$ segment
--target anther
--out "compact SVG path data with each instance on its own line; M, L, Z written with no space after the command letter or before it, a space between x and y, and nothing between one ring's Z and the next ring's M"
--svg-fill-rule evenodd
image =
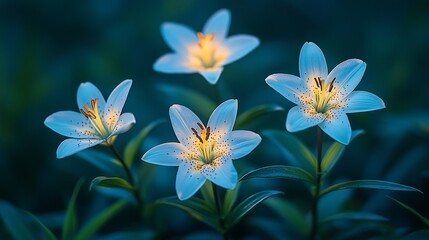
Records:
M330 83L328 91L331 92L333 88L334 81L336 80L336 76Z
M318 79L321 91L323 90L323 86L322 81L319 76Z
M197 125L201 128L199 129L204 130L204 126L200 123L197 123Z
M207 127L206 132L205 140L208 141L210 134L210 127Z
M320 88L320 86L318 81L315 77L314 80L316 84L317 87Z
M203 139L199 136L197 131L193 128L191 128L191 129L200 142L203 143Z

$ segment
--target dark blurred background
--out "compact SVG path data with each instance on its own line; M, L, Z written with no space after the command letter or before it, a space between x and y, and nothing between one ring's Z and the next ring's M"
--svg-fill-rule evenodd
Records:
M315 42L324 52L330 69L348 58L359 58L367 63L367 71L357 89L371 92L379 96L385 101L387 108L381 111L349 115L353 129L363 129L367 132L352 142L330 177L334 182L340 179L382 179L410 185L423 190L425 194L376 191L355 191L346 208L362 209L389 217L394 227L415 230L425 227L418 219L386 197L392 196L408 204L429 218L429 147L429 132L425 126L429 124L429 76L429 2L425 0L415 1L218 1L176 0L158 1L89 0L68 1L0 1L0 198L46 219L49 215L60 216L78 178L84 176L88 181L103 173L75 155L61 160L55 158L56 147L64 138L42 125L48 115L61 110L77 110L76 93L79 83L89 81L98 86L106 98L113 88L124 79L133 79L133 84L124 111L134 113L138 124L130 131L117 139L119 149L144 126L159 118L168 119L168 107L183 100L171 93L166 86L173 85L188 88L213 100L213 88L199 75L162 74L154 71L151 66L160 55L171 51L160 36L160 26L164 21L180 22L200 31L210 15L220 8L227 8L233 13L229 35L245 33L257 36L261 41L260 46L244 58L226 67L219 81L223 99L239 98L239 114L259 104L274 103L283 106L286 111L273 113L247 127L256 132L266 129L284 129L287 110L294 105L267 86L264 80L271 73L287 73L298 75L298 59L301 46L307 41ZM270 141L265 139L251 157L236 161L240 170L240 160L254 168L274 164L285 164L284 157ZM176 169L160 167L153 181L153 199L174 194L174 178ZM255 188L281 188L291 200L309 197L301 192L302 185L283 181L251 181ZM156 144L175 140L171 126L169 121L154 130L141 148L142 153ZM91 210L104 197L83 187L79 210L83 212ZM311 148L315 148L315 127L295 134ZM195 110L204 120L211 110ZM187 106L194 110L198 106ZM326 143L332 141L325 136Z

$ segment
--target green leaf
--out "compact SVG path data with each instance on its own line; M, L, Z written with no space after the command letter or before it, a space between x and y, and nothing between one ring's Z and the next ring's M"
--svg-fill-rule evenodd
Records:
M413 232L404 236L405 237L400 238L400 240L412 240L425 239L429 239L429 230L427 229L423 230L421 230Z
M290 225L292 229L298 232L303 236L307 236L310 231L310 226L305 216L306 215L297 209L300 209L291 202L286 200L287 199L282 199L278 197L272 197L263 203L268 206L277 214L282 218L283 218L286 223Z
M63 227L62 239L65 240L72 239L73 236L78 226L78 222L76 212L75 206L76 204L76 199L79 191L84 181L83 179L79 179L75 186L71 197L68 204L67 208L64 222Z
M96 187L117 188L128 190L128 191L133 192L133 187L125 180L121 178L117 177L113 177L97 176L99 177L94 178L91 183L89 189L92 190L92 188Z
M165 95L170 98L170 102L172 101L179 104L186 106L193 106L193 111L199 116L205 116L207 117L211 115L212 110L216 108L217 104L205 95L191 89L182 86L167 84L157 84L155 87Z
M274 195L281 194L283 194L283 192L270 190L266 190L254 194L249 197L239 204L227 215L225 219L225 223L227 227L227 229L229 229L235 225L251 210L257 205L266 199Z
M90 149L86 149L88 150L78 152L77 155L100 170L105 174L116 176L124 174L123 173L123 171L121 163L116 159L110 155L96 150Z
M41 230L44 236L43 240L44 239L55 240L57 239L51 230L42 223L36 216L31 213L27 211L23 211L27 214L36 222L38 226Z
M326 152L322 160L321 165L322 172L324 172L324 175L328 174L335 165L342 155L346 147L346 145L344 145L338 142L334 142ZM364 133L364 130L356 130L352 132L352 135L351 140Z
M120 200L110 206L94 217L82 227L82 228L77 234L75 239L84 240L88 239L92 239L92 237L104 224L115 216L128 204L128 200Z
M400 205L400 206L409 211L419 218L421 221L429 227L429 220L423 216L414 209L408 205L394 198L387 196L391 199Z
M202 187L201 187L200 191L204 199L208 204L210 206L215 206L215 201L213 191L213 187L211 181L206 181Z
M14 239L20 240L35 239L34 235L29 228L25 223L22 212L16 208L11 204L5 201L0 201L0 216L4 225L11 236Z
M130 168L136 158L136 156L141 145L144 140L148 135L154 128L162 123L166 122L165 121L164 119L159 119L154 121L149 124L139 132L139 134L129 141L125 148L124 156L124 160L127 166Z
M223 209L222 211L224 216L226 215L230 212L234 205L238 197L239 190L241 185L239 181L234 189L228 189L225 194L224 200Z
M285 131L275 130L265 130L261 134L271 140L274 144L280 148L285 155L287 160L291 165L304 168L308 171L316 173L317 161L313 153L297 138L293 135Z
M155 204L164 204L176 207L183 210L189 214L196 219L205 223L209 225L218 231L222 231L221 226L220 226L217 218L217 214L206 202L201 199L194 197L184 201L179 200L175 195L171 197L163 198L156 201Z
M146 231L134 232L130 231L122 232L117 232L107 235L102 236L102 239L105 240L118 240L137 239L156 239L156 235L153 231L147 230Z
M284 110L281 106L272 104L268 104L266 105L260 105L253 108L243 113L238 116L235 124L235 128L239 129L255 120L256 119L266 114L266 113L278 111L282 111Z
M253 170L245 174L241 177L239 181L255 178L282 178L307 182L313 184L315 183L314 177L309 173L303 169L296 167L289 166L283 165L274 165L272 166L268 166Z
M336 214L325 219L320 222L320 224L325 224L333 221L340 220L344 220L363 221L377 221L386 222L390 220L378 214L377 214L362 212L345 212L337 214Z
M422 193L421 191L415 188L409 186L387 181L377 180L353 180L355 181L350 181L337 184L334 185L327 188L320 193L320 197L321 196L330 192L340 190L352 188L360 188L381 189L387 190L402 191L414 191Z

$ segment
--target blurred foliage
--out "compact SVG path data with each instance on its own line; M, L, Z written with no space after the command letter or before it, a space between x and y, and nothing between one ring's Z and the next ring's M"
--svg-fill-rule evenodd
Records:
M287 111L293 105L268 87L264 80L269 74L281 72L297 75L299 50L305 41L313 41L323 49L330 69L343 60L357 57L369 64L358 89L364 89L379 96L385 101L387 108L381 111L349 115L353 129L365 129L365 134L355 139L346 149L341 149L341 160L332 159L336 164L324 181L334 184L359 179L377 179L405 184L427 192L429 188L429 108L427 75L429 48L429 2L424 0L410 1L301 1L283 0L261 1L124 1L119 0L55 1L6 0L0 2L0 142L0 213L12 217L10 223L0 219L0 237L19 233L30 236L35 230L41 238L50 236L44 227L61 237L63 220L71 216L65 212L72 190L79 178L91 179L101 175L125 177L120 169L111 170L118 164L116 158L101 146L61 160L55 159L55 149L64 138L43 126L44 117L59 110L76 110L76 90L81 82L92 81L106 95L122 80L130 78L134 80L125 108L126 112L133 112L137 120L135 127L117 139L118 148L123 152L128 141L144 132L144 128L157 119L168 119L168 107L175 103L185 104L205 121L220 99L235 98L239 100L239 113L256 114L259 118L249 123L243 114L240 127L257 132L283 131ZM226 67L215 89L197 74L185 75L156 73L151 66L159 56L170 51L162 39L159 28L163 21L175 21L199 30L210 15L220 8L229 8L232 14L230 34L247 33L259 37L262 45L239 61ZM392 196L425 217L429 218L429 197L425 194L354 189L336 192L322 208L327 212L323 236L333 236L337 239L400 236L408 234L404 239L413 239L417 236L428 236L427 230L411 233L428 227L420 219L385 196ZM89 191L90 182L84 182L76 201L76 217L79 223L94 223L99 215L110 209L111 219L98 229L95 236L107 239L164 237L169 238L180 236L196 239L213 235L212 229L178 210L167 206L153 208L148 204L143 217L131 206L125 208L116 198L124 193L106 193L101 190ZM235 226L231 236L238 238L250 237L280 239L296 239L308 232L307 219L294 218L300 213L303 217L309 212L310 196L301 182L253 179L242 183L236 202L241 202L255 192L270 189L284 192L285 196L267 200ZM138 154L136 159L127 161L142 178L141 187L146 202L173 195L176 169L150 166L138 160L149 147L168 141L176 141L170 122L152 129L143 142L136 140L139 150L126 148ZM252 154L235 162L239 174L270 165L289 165L288 159L271 137L262 135L263 141ZM315 128L293 134L314 153L316 144ZM110 165L111 175L99 164L84 160L95 156ZM79 225L80 234L93 234L83 225ZM31 212L41 222L33 221L33 217L20 209ZM332 140L325 137L326 152ZM256 105L265 113L260 117ZM16 233L8 232L11 223ZM347 215L334 215L347 210ZM280 207L291 211L275 211ZM362 223L359 218L372 219ZM278 111L279 105L286 111Z

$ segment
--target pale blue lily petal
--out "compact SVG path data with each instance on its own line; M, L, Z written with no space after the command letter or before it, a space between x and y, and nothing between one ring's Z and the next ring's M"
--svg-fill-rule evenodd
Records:
M192 69L187 66L186 63L187 62L186 57L176 53L167 53L162 56L154 63L153 68L156 71L166 73L193 73L198 72L194 69Z
M326 60L322 51L317 45L311 42L306 42L301 49L299 59L299 67L300 77L306 81L310 87L314 82L313 78L319 77L322 79L326 79L328 72Z
M382 99L375 95L371 93L364 91L353 91L353 92L349 94L345 101L346 105L342 108L346 113L350 113L363 112L377 110L385 108L385 105Z
M217 67L219 68L205 70L203 71L199 71L199 72L209 83L213 85L216 84L223 70L223 68L221 67Z
M314 96L311 95L312 93L308 91L308 89L304 82L301 78L292 75L286 74L273 74L268 76L265 80L268 85L290 101L296 104L301 105L305 103L305 102L309 102L313 101Z
M236 170L233 164L231 159L227 157L220 157L215 160L210 164L206 164L201 167L201 173L209 180L217 185L227 189L234 189L238 180L238 175Z
M187 151L187 150L182 144L178 143L165 143L154 147L149 150L143 155L142 160L149 163L165 166L178 166L181 164L183 156Z
M223 44L221 44L229 50L229 55L228 57L223 64L225 65L233 62L243 57L256 48L259 44L259 39L253 36L249 35L239 34L241 35L236 35L232 36L225 40Z
M259 144L261 141L261 137L257 134L253 132L249 131L241 130L236 130L229 133L222 138L226 141L227 141L229 146L230 150L229 156L233 159L238 159L245 156L255 149Z
M231 99L226 101L221 104L214 110L209 119L207 126L211 128L212 132L217 130L222 131L225 133L231 131L234 125L236 118L238 107L238 101L235 99Z
M202 121L189 109L181 105L175 104L170 107L169 112L170 117L172 125L174 131L176 136L180 142L190 149L192 149L195 147L193 141L195 140L194 135L192 128L199 131L198 123L202 124Z
M329 117L326 117L325 121L319 124L320 128L327 134L335 140L341 143L341 144L348 145L350 141L351 137L352 130L351 129L350 123L346 114L343 110L331 110L326 113L325 114Z
M179 53L183 52L183 54L187 52L189 46L196 45L199 41L197 34L193 30L186 26L181 24L167 22L162 24L161 29L161 33L165 41L170 48L175 51Z
M335 82L334 82L332 91L334 94L332 101L339 101L343 99L354 90L361 80L366 68L366 63L361 60L357 59L349 59L337 65L329 74L327 79L330 83L335 77Z
M114 136L128 131L131 127L133 127L136 122L134 115L131 113L123 113L119 118L110 136Z
M98 109L102 110L103 109L104 109L105 104L105 100L103 96L99 90L96 86L89 82L84 82L86 83L81 83L78 89L77 94L77 99L78 107L79 109L83 109L85 104L86 105L91 106L91 100L95 100L96 98L100 99L98 101Z
M205 182L206 178L199 170L203 163L201 161L189 160L184 160L179 166L176 178L176 190L179 200L185 200L193 196L201 187Z
M125 80L122 82L113 90L108 98L104 111L103 117L105 122L108 126L109 130L112 131L116 124L122 111L124 105L128 95L130 89L132 84L132 80Z
M74 154L78 152L98 144L104 141L105 140L99 139L75 139L71 138L63 141L59 146L56 153L58 159L60 159Z
M76 138L96 138L96 134L94 130L85 117L80 113L72 111L60 111L48 116L44 122L45 125L57 133L67 137Z
M214 13L207 21L203 29L203 34L205 35L214 34L215 36L215 40L223 41L225 38L228 32L230 24L231 16L231 15L229 11L225 9L221 9Z
M288 113L286 123L286 127L288 131L293 132L299 131L316 125L322 122L325 118L325 116L321 113L316 112L313 106L308 105L304 105L302 106L296 106L290 109Z

